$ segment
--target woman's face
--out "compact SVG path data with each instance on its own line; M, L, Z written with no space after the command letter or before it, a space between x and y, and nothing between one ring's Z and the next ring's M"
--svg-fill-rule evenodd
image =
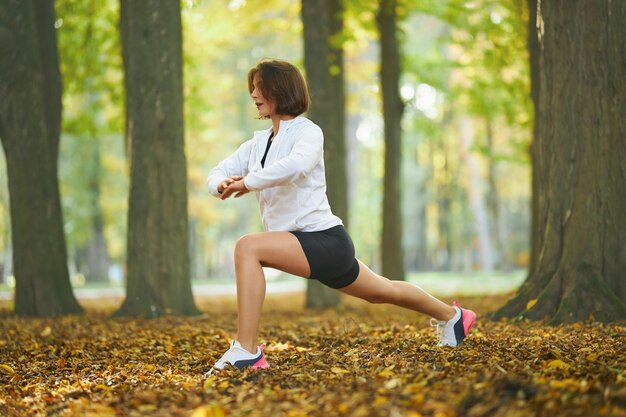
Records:
M250 95L256 106L258 111L258 116L261 118L268 118L275 114L276 104L271 100L266 99L259 88L260 81L258 76L260 75L256 74L253 80L253 90Z

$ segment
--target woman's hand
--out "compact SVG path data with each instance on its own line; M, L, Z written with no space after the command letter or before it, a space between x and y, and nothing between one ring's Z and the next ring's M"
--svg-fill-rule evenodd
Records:
M248 193L250 190L247 189L245 185L242 177L232 177L225 180L220 186L221 187L225 182L229 182L222 190L220 198L224 200L235 194L234 197L238 198Z
M219 184L217 189L218 193L222 194L225 189L231 184L235 182L243 179L243 177L241 176L232 176L225 179Z

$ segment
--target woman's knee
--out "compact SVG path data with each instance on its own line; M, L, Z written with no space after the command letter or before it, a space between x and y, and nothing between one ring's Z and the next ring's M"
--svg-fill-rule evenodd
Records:
M238 239L235 245L234 253L236 258L240 257L245 256L245 257L256 256L259 246L260 240L258 234L246 234Z

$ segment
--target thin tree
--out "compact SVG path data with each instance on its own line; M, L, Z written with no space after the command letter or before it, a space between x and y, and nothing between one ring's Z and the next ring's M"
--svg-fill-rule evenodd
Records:
M626 54L626 2L590 2L575 0L563 8L560 2L539 2L535 22L531 22L531 29L537 34L538 48L534 50L531 36L531 57L539 56L538 77L532 77L536 114L536 131L532 150L533 172L533 218L531 263L528 277L516 296L496 313L494 317L519 316L534 319L548 318L553 323L595 319L603 321L626 319L626 280L623 275L626 268L626 183L625 175L626 131L626 68L623 60Z
M82 312L71 289L67 264L67 254L60 200L58 177L58 162L61 120L61 78L59 68L55 22L54 1L8 0L0 3L0 47L3 52L0 64L0 135L6 156L10 202L14 272L16 280L15 313L19 315L50 316Z
M382 94L384 127L385 151L382 241L382 275L392 279L405 280L405 275L403 241L402 233L401 174L401 122L404 110L404 105L399 92L399 80L401 70L397 23L398 0L380 0L377 21L380 38L380 77Z
M341 36L343 28L343 9L341 0L302 0L301 16L303 25L304 51L304 63L312 101L308 116L324 130L324 159L328 186L327 193L333 212L343 220L346 227L348 220L348 202L345 131L345 105L343 63L343 53L341 43ZM314 280L309 280L307 284L306 307L317 308L336 306L340 301L340 293Z
M166 0L132 1L121 0L120 21L126 92L126 132L130 153L130 185L127 246L128 256L127 296L117 315L138 315L153 317L165 314L189 315L198 313L191 292L189 249L189 232L187 208L186 159L184 151L181 11L179 2Z

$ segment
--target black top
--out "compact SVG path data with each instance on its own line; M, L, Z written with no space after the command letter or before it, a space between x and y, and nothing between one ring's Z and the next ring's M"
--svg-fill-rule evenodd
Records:
M268 139L266 149L263 156L261 160L261 166L264 168L265 161L269 150L271 145L273 141L274 132L272 131Z

